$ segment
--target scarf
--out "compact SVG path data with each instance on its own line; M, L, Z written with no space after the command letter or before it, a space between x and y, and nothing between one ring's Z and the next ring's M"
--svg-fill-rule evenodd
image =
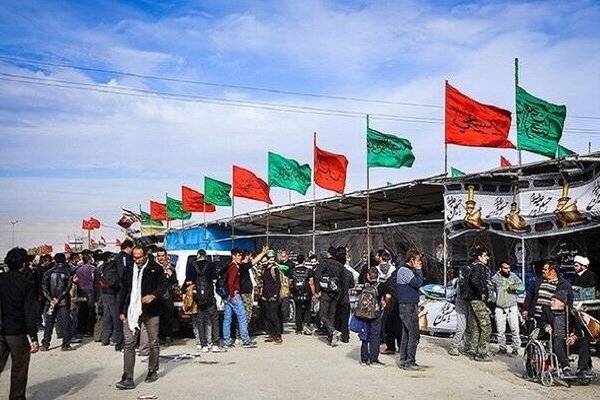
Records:
M132 285L130 297L130 302L127 314L127 320L130 331L134 334L136 329L139 329L139 319L142 313L142 296L141 289L143 273L148 263L147 261L141 268L134 266L132 274Z

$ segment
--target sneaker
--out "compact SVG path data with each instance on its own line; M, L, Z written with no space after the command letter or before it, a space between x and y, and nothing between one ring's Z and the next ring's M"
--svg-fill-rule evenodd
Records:
M334 347L337 345L341 337L341 332L340 332L336 330L336 331L333 332L331 342L331 346Z
M208 346L202 346L200 349L201 352L204 353L208 353L210 350Z
M502 355L506 355L507 353L507 349L505 348L500 348L497 354Z
M203 347L201 344L197 344L196 347L197 350L200 351L204 348Z
M365 367L369 366L369 362L367 361L360 361L360 364L358 365Z
M476 356L475 354L474 360L478 362L492 362L492 360L489 354L477 354Z
M448 350L448 354L452 356L460 356L460 352L459 351L457 348L452 348Z
M76 349L72 347L68 344L67 345L61 346L61 351L73 351Z
M519 352L518 348L513 348L512 353L511 351L510 355L515 357L519 356Z
M265 337L264 342L266 343L273 342L274 340L274 338L272 336L268 335L266 336Z
M43 345L40 347L40 351L45 352L49 351L49 346L45 345Z
M382 368L386 367L386 364L381 362L378 360L370 363L370 366L374 368Z
M227 349L221 346L213 346L211 350L213 354L214 353L222 353L227 352Z
M84 340L81 338L79 338L75 337L70 340L70 343L74 343L75 344L80 343Z
M157 371L153 370L149 370L147 375L144 381L148 383L151 383L156 381L157 379L158 381L158 375Z
M414 371L418 371L422 368L415 362L407 362L409 363L405 363L403 367L404 370Z
M121 390L130 390L135 388L135 385L133 379L129 379L123 378L119 382L115 384L116 388L120 389Z
M243 342L242 345L243 348L253 348L257 347L257 343L255 341L249 340L250 341Z
M303 332L301 331L296 331L295 334L298 335L302 335Z
M225 340L224 343L225 347L232 348L236 347L235 346L234 342L230 340Z
M277 344L282 344L283 342L282 338L280 337L282 336L278 336L277 338L276 336L274 343Z
M305 335L309 336L313 334L313 332L309 329L311 328L305 327L302 332Z

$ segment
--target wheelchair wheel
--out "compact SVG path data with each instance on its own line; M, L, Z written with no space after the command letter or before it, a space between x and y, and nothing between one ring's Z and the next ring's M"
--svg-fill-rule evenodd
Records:
M546 371L542 371L540 381L544 387L545 386L548 387L553 385L554 381L554 379L550 370L544 370Z
M526 344L524 355L524 366L528 379L539 381L543 383L542 379L549 380L545 375L545 369L546 352L541 343L535 340L533 340ZM550 379L552 378L550 374Z

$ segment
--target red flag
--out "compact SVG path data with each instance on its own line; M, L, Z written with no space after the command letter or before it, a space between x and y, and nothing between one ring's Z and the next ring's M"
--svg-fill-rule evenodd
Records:
M45 245L41 246L43 247L43 254L51 254L53 251L53 246L45 244Z
M182 207L184 211L193 212L206 212L208 213L217 211L215 205L206 204L204 201L204 195L200 192L192 189L186 186L182 185Z
M167 211L166 204L153 201L150 201L150 209L151 219L157 221L167 221Z
M94 218L95 217L90 217L89 224L90 222L91 229L99 229L101 225L100 221Z
M272 204L269 194L270 189L267 183L248 170L234 165L233 168L233 196L241 197L265 202L269 204Z
M73 251L69 244L65 243L64 246L64 252L68 253L72 253Z
M515 148L514 144L507 140L511 122L511 115L510 111L478 102L466 96L446 82L445 134L446 143L465 146L511 148Z
M314 150L314 180L316 184L325 189L334 191L340 194L344 193L348 160L344 155L329 152L319 149L315 143Z
M91 230L93 229L89 220L84 220L86 219L82 220L82 229L85 230Z
M507 168L512 166L512 165L508 159L502 156L500 156L500 167L503 168Z
M128 216L124 214L122 216L117 223L117 225L121 226L122 228L126 229L130 228L133 223L134 223L133 219Z

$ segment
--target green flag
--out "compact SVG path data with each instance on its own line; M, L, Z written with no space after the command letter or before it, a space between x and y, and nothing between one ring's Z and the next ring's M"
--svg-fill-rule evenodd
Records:
M556 156L558 144L562 135L566 113L566 107L563 105L556 105L547 102L530 94L517 85L516 94L518 150L525 150L552 158Z
M191 218L192 213L183 210L182 201L175 199L166 196L167 218L170 220L186 220Z
M288 159L278 154L269 151L268 156L268 180L269 186L289 189L305 195L311 184L311 167L307 164L301 165L296 161L292 159Z
M163 223L159 221L152 220L150 214L140 209L140 214L142 218L141 225L147 227L163 227Z
M557 158L562 158L576 155L577 153L559 144L557 148Z
M451 167L451 177L458 177L466 175L465 173L453 167Z
M412 144L406 139L389 134L385 134L367 127L367 167L390 167L388 168L412 167L415 157L412 151Z
M205 203L214 205L219 206L232 206L232 201L230 196L231 186L230 184L207 177L205 177L204 184L204 189Z

